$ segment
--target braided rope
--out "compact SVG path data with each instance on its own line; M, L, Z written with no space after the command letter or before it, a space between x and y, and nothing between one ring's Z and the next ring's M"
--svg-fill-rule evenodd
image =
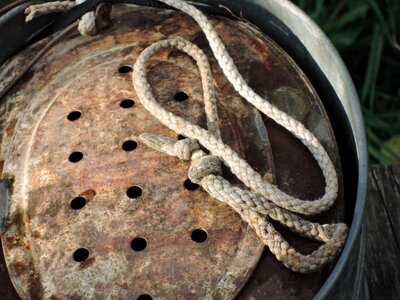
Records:
M162 0L160 1L185 12L195 19L204 32L223 72L239 94L265 114L294 134L310 151L318 163L325 178L326 185L324 196L312 201L299 199L287 194L274 185L265 182L260 174L253 170L251 166L221 140L219 133L214 133L218 119L216 109L210 109L210 105L215 106L215 99L208 61L202 50L190 42L179 38L159 41L151 45L141 52L134 65L133 84L138 97L146 109L163 124L178 133L188 137L187 141L197 141L211 152L213 157L221 159L231 170L250 190L244 190L233 186L219 175L220 171L217 167L214 159L202 159L206 157L202 151L192 147L185 150L186 155L182 156L177 149L179 141L176 145L164 137L145 134L140 137L147 145L170 155L176 155L182 159L192 160L188 178L198 183L212 196L230 205L253 228L271 252L291 270L304 273L316 271L336 257L343 246L347 235L347 226L343 224L320 224L307 221L294 214L314 215L329 209L336 199L338 187L336 171L326 151L315 137L301 124L263 99L252 90L241 76L219 37L206 17L194 7L180 0ZM198 64L202 80L207 119L211 120L211 126L206 130L167 111L159 105L155 98L146 76L147 63L152 55L164 48L175 48L193 57ZM318 249L309 255L303 255L295 251L274 228L267 218L272 218L298 233L309 238L324 242ZM199 172L200 176L193 176Z
M46 15L51 13L66 12L73 8L76 5L74 1L52 1L54 2L50 2L32 5L28 6L25 10L25 16L26 14L25 22L28 22L34 19L43 15Z
M24 22L28 22L38 17L52 13L66 12L70 10L75 6L87 0L82 0L70 1L57 1L49 2L38 4L28 6L25 10L26 17ZM92 35L96 34L96 19L94 11L88 12L81 17L78 24L78 29L81 35Z

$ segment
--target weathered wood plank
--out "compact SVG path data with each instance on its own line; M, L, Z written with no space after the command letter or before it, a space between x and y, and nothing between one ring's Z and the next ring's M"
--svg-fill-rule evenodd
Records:
M376 182L383 201L388 214L390 224L395 235L396 240L398 245L400 245L399 240L400 242L400 186L397 181L400 180L400 167L396 165L396 166L379 167L375 167L371 170Z
M400 165L386 167L384 166L374 166L369 173L369 181L367 205L364 223L366 250L366 276L369 288L371 299L400 299L400 246L399 242L400 200L399 193L400 169Z

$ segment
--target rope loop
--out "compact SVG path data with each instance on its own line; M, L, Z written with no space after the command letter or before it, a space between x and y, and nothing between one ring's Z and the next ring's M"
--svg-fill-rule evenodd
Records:
M296 213L307 215L317 214L330 208L336 199L338 187L336 172L328 155L315 136L300 123L275 107L255 93L245 82L208 19L197 9L181 0L159 0L192 16L204 32L223 72L239 94L262 112L294 134L310 151L318 163L325 178L326 185L324 195L318 199L309 201L296 198L280 190L277 186L268 183L241 157L220 139L218 115L211 71L206 55L194 44L181 38L162 40L152 44L142 51L136 60L132 76L133 84L139 100L150 113L163 124L175 132L189 138L177 142L169 138L146 133L141 135L140 139L149 146L172 156L177 156L183 160L190 160L189 177L192 181L199 184L213 197L231 206L255 231L263 242L280 261L291 270L304 273L314 272L333 260L341 250L346 239L348 229L345 224L324 224L314 223L301 218ZM192 56L198 65L202 82L208 131L164 109L156 100L146 76L147 63L152 55L163 48L175 48ZM309 255L304 255L296 251L269 222L269 218L274 219L298 234L325 243ZM243 189L232 185L221 176L221 160L249 189ZM207 155L199 148L199 144L210 151L211 155Z

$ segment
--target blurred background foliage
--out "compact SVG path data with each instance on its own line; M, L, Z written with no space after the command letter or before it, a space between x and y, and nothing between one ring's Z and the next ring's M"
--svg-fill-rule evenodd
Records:
M368 150L370 163L380 163L387 164L400 162L400 0L291 0L305 11L322 29L328 36L339 51L351 74L359 94L364 116L368 141ZM0 0L0 7L9 4L13 0Z
M2 8L2 7L7 5L13 2L15 2L15 0L0 0L0 8Z
M386 164L400 162L400 0L291 0L305 11L322 29L332 41L340 53L352 76L360 98L364 116L368 141L368 151L371 163L381 163Z

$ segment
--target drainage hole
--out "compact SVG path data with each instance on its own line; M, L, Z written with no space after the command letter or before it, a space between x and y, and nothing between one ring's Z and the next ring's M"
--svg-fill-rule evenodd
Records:
M181 102L187 100L189 97L187 93L180 91L182 92L178 92L174 95L174 99L177 101Z
M147 294L143 294L141 295L136 299L139 300L150 300L154 299L149 295Z
M136 149L137 147L137 142L136 142L132 140L127 140L129 141L125 141L122 146L122 149L126 151L132 151Z
M74 152L70 154L69 159L70 162L75 163L79 162L83 157L83 153L81 152Z
M194 229L191 234L191 238L194 242L198 243L202 243L206 241L208 237L208 235L206 231L201 229Z
M86 199L83 197L78 197L74 198L71 202L70 205L72 209L77 210L82 209L86 204Z
M79 111L73 111L69 113L67 119L70 121L74 121L78 120L81 116L81 112Z
M137 198L141 196L142 194L142 189L138 186L131 186L133 187L129 187L126 194L127 194L128 197L134 199L132 198Z
M89 256L89 251L86 249L84 248L80 248L76 250L73 255L73 259L78 262L82 262L86 260Z
M183 184L186 189L192 191L197 190L199 187L199 185L195 183L193 183L190 179L186 179Z
M130 99L125 99L120 102L120 106L123 108L130 108L134 106L135 104L134 100Z
M146 239L145 239L141 237L135 237L131 242L131 246L132 250L137 251L142 251L147 247L147 243Z
M118 72L123 74L132 71L132 67L128 65L123 65L125 66L120 66L118 70Z

